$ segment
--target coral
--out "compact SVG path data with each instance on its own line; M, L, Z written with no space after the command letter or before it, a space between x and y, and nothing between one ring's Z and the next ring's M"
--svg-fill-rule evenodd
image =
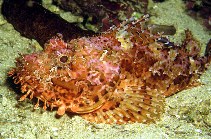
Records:
M45 46L44 50L40 52L27 55L23 55L17 59L16 67L9 72L9 75L13 77L15 83L21 85L21 91L26 94L20 98L21 102L29 96L30 99L37 97L38 101L34 108L39 107L40 101L44 102L43 106L44 110L48 107L52 108L58 108L57 114L62 115L66 112L70 112L78 114L90 121L100 123L115 123L119 124L136 122L147 123L154 122L159 119L164 110L164 106L165 97L172 95L181 90L197 85L199 76L205 69L210 57L207 52L207 56L201 57L199 54L200 51L198 42L191 35L190 31L186 30L186 38L180 46L170 42L159 34L152 34L150 29L144 26L148 16L143 16L140 20L136 21L130 20L124 22L120 25L98 36L90 37L84 37L72 40L68 42L64 42L61 36L52 38Z
M194 18L198 20L209 30L211 29L211 2L208 0L183 0L186 6L186 10L189 15Z
M148 0L143 0L139 1L135 0L120 0L122 1L116 0L67 0L53 0L53 3L57 5L63 9L67 11L69 11L74 14L82 16L84 20L82 24L90 24L95 25L100 32L105 31L114 25L119 25L122 21L123 20L130 17L135 13L139 13L146 14L148 4Z

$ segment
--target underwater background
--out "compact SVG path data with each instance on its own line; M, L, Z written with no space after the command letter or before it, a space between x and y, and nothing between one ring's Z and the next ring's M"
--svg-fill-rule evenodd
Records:
M41 107L35 110L31 100L28 99L20 103L18 99L22 94L11 88L8 82L7 72L13 67L15 67L15 59L21 54L31 53L42 49L38 42L26 38L20 35L20 33L15 30L12 25L6 21L1 13L0 16L0 138L32 138L54 139L71 138L101 138L111 139L132 138L180 138L211 138L211 67L209 66L207 71L203 73L200 79L201 85L193 88L182 91L170 97L166 98L166 103L165 112L162 116L160 121L158 121L154 124L143 124L139 123L119 125L99 124L90 123L79 116L75 115L66 114L60 118L55 118L56 111L44 111ZM189 29L195 38L200 42L202 54L203 55L207 43L211 37L211 31L207 28L199 21L191 17L185 9L187 8L183 0L167 0L163 2L154 2L149 0L147 13L150 13L150 19L153 24L172 25L176 28L176 33L174 36L170 36L170 40L179 44L184 37L184 30ZM51 0L42 1L44 6L54 12L58 13L67 20L71 22L80 21L82 20L80 16L74 16L69 12L65 12L61 10L56 6L51 4ZM95 29L91 24L89 28ZM1 0L0 3L0 8L3 1Z

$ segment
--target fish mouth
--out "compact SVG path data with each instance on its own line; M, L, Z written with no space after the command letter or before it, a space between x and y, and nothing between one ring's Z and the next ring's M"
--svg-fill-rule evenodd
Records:
M70 108L70 111L78 114L84 114L92 112L97 110L101 108L107 101L106 99L101 99L101 100L94 104L94 105L83 107L79 107L75 106L74 108L74 106ZM67 110L68 112L68 109Z
M106 88L105 86L98 90L94 89L96 90L89 91L89 93L80 92L70 93L72 89L73 89L75 85L74 83L70 81L71 82L62 81L61 79L57 78L53 78L52 81L53 84L61 87L67 90L67 95L71 95L70 99L66 100L66 111L67 111L79 114L84 114L89 113L95 111L99 109L108 101L112 94L112 91L107 92L105 93L101 93L103 92L107 89ZM89 87L88 89L90 90ZM90 102L88 103L85 102Z

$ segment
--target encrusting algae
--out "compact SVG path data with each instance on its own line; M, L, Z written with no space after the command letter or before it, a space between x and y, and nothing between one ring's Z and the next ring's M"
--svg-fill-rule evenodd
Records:
M210 59L209 55L200 57L200 51L198 42L192 38L190 31L186 30L186 38L180 46L170 42L159 34L152 34L149 28L144 25L148 17L144 15L139 21L126 21L118 27L113 28L106 32L98 36L90 37L84 37L72 40L66 43L62 40L62 36L54 37L45 45L45 49L41 52L24 55L17 59L16 67L9 72L9 76L13 76L15 84L21 84L21 91L26 94L20 98L21 102L29 96L30 99L37 97L38 101L34 108L39 106L41 100L44 103L43 108L58 108L57 114L62 115L66 112L70 112L79 114L86 119L92 122L101 123L119 124L136 122L145 123L149 123L154 122L159 119L164 110L164 100L166 96L172 95L179 91L199 84L197 80L200 74L205 70ZM207 49L207 54L209 53L209 49Z

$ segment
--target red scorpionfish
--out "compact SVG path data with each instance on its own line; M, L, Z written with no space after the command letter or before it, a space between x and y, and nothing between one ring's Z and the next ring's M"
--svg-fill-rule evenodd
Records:
M90 37L84 37L72 40L68 42L64 42L61 37L55 37L51 39L46 44L44 50L40 52L24 55L17 59L16 67L9 72L9 76L13 77L15 84L20 84L22 93L26 93L19 99L22 101L29 97L30 99L37 98L36 109L42 100L43 104L43 108L57 109L57 114L62 115L66 112L76 113L80 115L91 122L102 123L118 124L139 122L144 123L154 122L159 119L164 110L164 98L171 95L179 91L196 85L200 75L206 68L210 60L209 56L199 56L200 51L198 42L191 35L190 31L186 31L186 38L180 46L172 43L162 37L160 33L152 34L150 29L144 25L148 18L145 16L137 21L124 21L119 27L115 27L104 33L98 36Z

